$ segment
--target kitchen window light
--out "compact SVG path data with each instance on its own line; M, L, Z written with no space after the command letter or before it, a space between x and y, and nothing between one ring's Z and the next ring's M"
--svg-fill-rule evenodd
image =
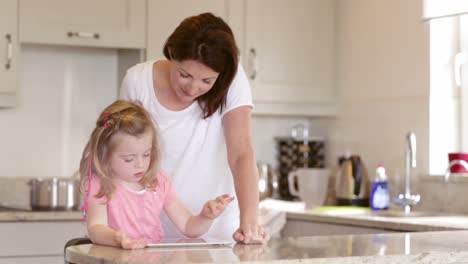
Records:
M456 16L449 16L430 20L430 131L429 135L430 163L429 171L431 175L439 175L444 174L448 162L447 153L452 152L468 151L468 35L468 15L460 15Z
M423 15L424 19L428 20L433 19L459 15L468 14L468 1L464 0L423 0Z
M461 96L461 110L460 108L461 116L460 120L461 126L461 144L462 150L468 151L468 15L464 15L459 18L459 24L460 48L461 46L460 52L456 55L455 60L455 75L459 81L459 85Z

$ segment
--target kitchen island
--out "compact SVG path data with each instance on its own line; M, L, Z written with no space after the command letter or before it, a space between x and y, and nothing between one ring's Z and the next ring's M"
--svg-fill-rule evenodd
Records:
M126 250L110 247L88 244L68 247L66 251L66 260L73 263L116 263L120 264L149 263L281 263L319 263L323 264L334 263L346 264L359 263L468 263L468 231L443 231L439 232L397 233L383 234L301 237L293 237L277 239L273 239L266 245L250 245L236 244L231 247L181 248Z

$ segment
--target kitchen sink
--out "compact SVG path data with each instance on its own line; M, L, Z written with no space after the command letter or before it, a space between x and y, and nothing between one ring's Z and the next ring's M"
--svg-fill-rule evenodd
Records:
M389 210L385 210L387 211L377 211L371 212L372 215L386 217L428 217L439 216L442 214L435 212L430 212L416 211L412 211L408 213L403 212L405 211Z
M320 213L333 216L357 216L361 215L366 216L390 217L394 218L421 217L432 217L443 216L442 214L437 212L417 211L413 211L409 213L405 213L403 210L399 210L393 209L382 211L372 211L367 207L342 206L323 206L312 209L312 212L316 213Z
M321 206L310 210L315 213L320 213L328 215L344 216L349 215L369 215L371 212L369 208L369 207L344 206L343 206Z
M404 213L404 211L399 208L393 208L383 211L371 211L369 207L339 206L323 206L312 209L310 212L318 215L332 217L346 221L348 220L357 221L368 221L396 223L430 226L434 230L438 230L437 226L444 230L448 228L455 229L467 229L468 224L468 215L464 215L440 212L418 211L413 211L409 213ZM407 230L412 230L409 226Z

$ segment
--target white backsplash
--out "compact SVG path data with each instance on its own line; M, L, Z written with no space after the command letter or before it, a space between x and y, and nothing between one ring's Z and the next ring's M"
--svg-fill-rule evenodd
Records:
M28 45L23 45L22 48L17 106L9 109L0 109L0 123L3 124L0 133L0 176L16 177L20 176L33 177L62 176L69 176L77 169L82 150L98 114L102 109L116 98L119 85L117 78L117 56L115 50L105 49Z

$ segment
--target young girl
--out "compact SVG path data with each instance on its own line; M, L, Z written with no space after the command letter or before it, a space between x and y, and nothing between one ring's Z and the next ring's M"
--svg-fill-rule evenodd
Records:
M90 139L83 153L80 165L82 187L87 189L83 208L86 218L89 237L93 243L119 247L127 249L143 248L148 243L157 243L165 236L158 217L163 209L181 232L188 237L197 237L207 232L214 219L219 216L234 198L226 194L206 202L199 214L194 216L178 198L167 175L158 170L159 155L156 132L151 119L147 112L138 104L120 100L107 107L99 117Z

